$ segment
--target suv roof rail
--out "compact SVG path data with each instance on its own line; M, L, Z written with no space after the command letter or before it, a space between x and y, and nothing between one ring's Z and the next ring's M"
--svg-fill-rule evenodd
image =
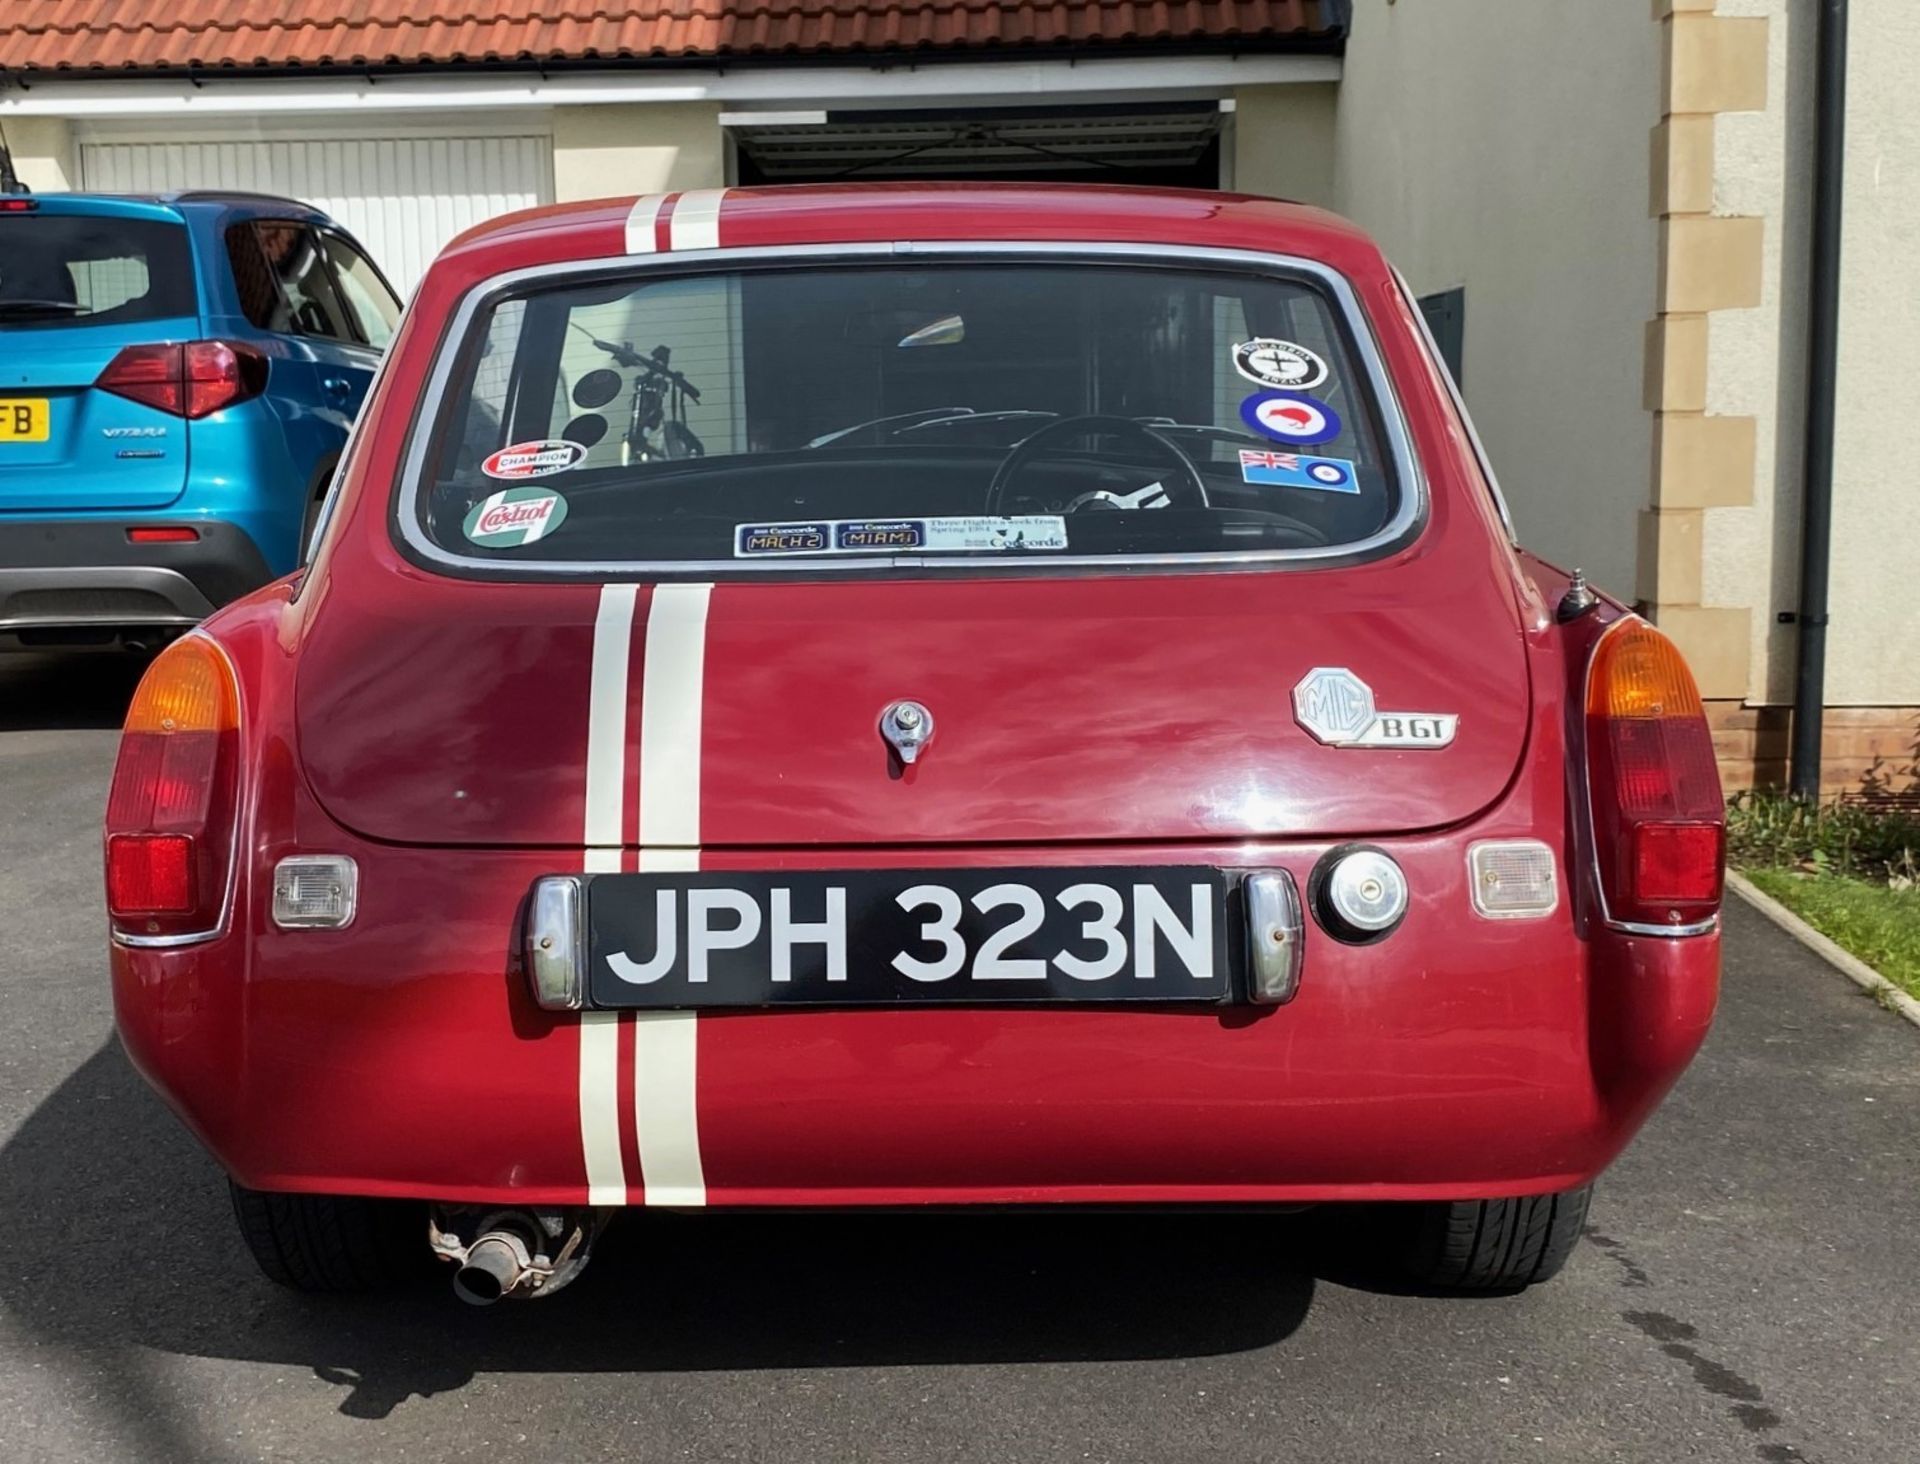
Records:
M268 203L288 206L311 212L319 212L314 206L286 196L256 191L229 189L188 189L172 191L162 196L169 202L209 202Z

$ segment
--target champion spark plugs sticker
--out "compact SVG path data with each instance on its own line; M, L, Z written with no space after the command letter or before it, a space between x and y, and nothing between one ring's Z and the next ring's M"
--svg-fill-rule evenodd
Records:
M567 513L566 500L556 493L535 488L501 489L471 508L463 521L463 531L470 542L486 547L518 547L546 537L564 521Z
M520 480L541 477L565 471L573 467L586 456L586 446L563 438L518 443L501 448L487 457L481 464L481 471L489 477L502 480Z
M1280 389L1304 391L1317 387L1328 379L1329 369L1325 361L1310 349L1291 342L1269 338L1257 338L1234 345L1232 354L1233 364L1238 374L1259 385Z
M1339 438L1343 429L1341 418L1330 405L1304 393L1267 392L1254 394L1243 401L1239 410L1242 420L1253 432L1274 440L1304 445L1316 445Z

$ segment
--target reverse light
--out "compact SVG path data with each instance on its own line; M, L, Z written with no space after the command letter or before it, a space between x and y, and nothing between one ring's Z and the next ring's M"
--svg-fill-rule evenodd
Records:
M183 938L213 934L220 924L228 892L236 803L238 743L238 696L232 669L220 647L202 635L191 635L172 644L151 664L129 705L105 815L108 912L116 934L128 939Z
M183 343L142 344L125 347L110 361L93 383L97 388L187 419L198 419L263 393L268 378L268 358L248 344L218 340L200 340Z
M1636 618L1621 621L1601 638L1589 669L1586 721L1588 775L1599 882L1608 918L1616 923L1663 929L1696 927L1718 913L1724 873L1725 811L1710 733L1694 679L1671 641L1651 625Z
M344 927L352 922L357 906L357 863L349 856L303 855L281 858L274 870L271 911L276 924L287 929Z
M1537 840L1476 841L1468 850L1470 892L1474 910L1487 919L1539 918L1552 913L1559 903L1555 858L1551 847Z

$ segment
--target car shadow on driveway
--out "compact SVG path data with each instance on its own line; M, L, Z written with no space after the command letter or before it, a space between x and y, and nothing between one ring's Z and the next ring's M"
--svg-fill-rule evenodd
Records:
M0 731L99 729L119 729L137 683L151 659L148 655L115 649L50 652L23 652L0 648Z
M573 1287L549 1300L476 1312L453 1298L445 1272L406 1296L375 1298L296 1297L263 1280L242 1252L219 1171L133 1072L117 1042L109 1041L64 1082L0 1149L0 1228L13 1250L0 1267L0 1303L37 1341L108 1364L117 1423L164 1458L193 1453L192 1422L143 1381L143 1368L112 1364L143 1349L165 1354L303 1366L346 1389L342 1413L380 1419L409 1398L450 1392L485 1372L638 1372L1142 1359L1209 1355L1270 1346L1298 1329L1313 1299L1314 1276L1290 1267L1304 1249L1338 1258L1339 1245L1310 1218L1238 1213L739 1214L626 1216L606 1233L593 1264Z

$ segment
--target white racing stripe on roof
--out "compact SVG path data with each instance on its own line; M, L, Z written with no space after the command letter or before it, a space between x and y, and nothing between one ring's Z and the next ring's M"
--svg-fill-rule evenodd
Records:
M726 188L688 191L679 197L669 221L670 248L677 251L720 248L719 214Z
M648 254L657 252L656 222L668 195L664 194L649 194L638 197L628 215L625 230L625 246L627 254Z

